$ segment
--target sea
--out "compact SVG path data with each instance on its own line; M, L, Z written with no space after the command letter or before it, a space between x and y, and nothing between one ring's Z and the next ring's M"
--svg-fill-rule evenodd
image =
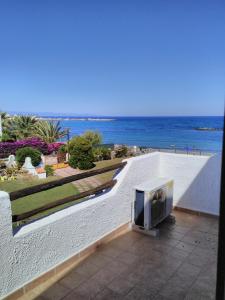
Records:
M171 149L198 150L210 152L221 152L222 146L223 124L223 117L140 117L73 117L69 116L65 117L55 116L51 118L60 120L62 128L69 128L70 136L79 135L88 130L94 130L100 132L103 138L103 143L108 144L122 144L164 149Z

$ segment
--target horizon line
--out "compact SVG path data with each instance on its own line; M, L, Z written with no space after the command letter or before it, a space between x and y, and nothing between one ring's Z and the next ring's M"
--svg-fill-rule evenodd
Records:
M131 115L111 115L105 114L107 115L97 114L92 114L94 115L88 114L83 114L85 115L79 114L73 114L65 112L66 113L54 112L56 113L50 112L37 112L9 111L7 112L6 110L6 113L11 114L27 115L31 115L45 117L64 117L83 118L92 118L97 117L101 118L108 117L115 117L113 118L120 117L136 118L155 117L202 117L221 117L225 116L223 114L219 115L184 115L180 114L176 115ZM0 111L4 111L5 110L0 110Z

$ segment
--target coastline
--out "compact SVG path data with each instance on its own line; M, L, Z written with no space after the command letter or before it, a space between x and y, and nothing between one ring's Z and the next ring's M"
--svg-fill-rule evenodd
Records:
M212 128L214 127L210 128L204 127L200 127L198 128L193 128L197 131L223 131L223 128Z
M109 118L92 118L86 117L88 118L70 117L37 117L37 119L41 120L58 121L95 121L99 122L97 121L108 122L114 121L117 119Z

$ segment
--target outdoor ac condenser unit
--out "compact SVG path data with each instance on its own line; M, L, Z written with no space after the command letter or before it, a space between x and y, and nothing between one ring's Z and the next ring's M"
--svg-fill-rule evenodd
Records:
M156 179L150 180L143 183L136 187L135 188L135 197L133 215L133 219L134 229L141 229L147 231L151 231L161 222L171 214L173 206L173 180L168 178L158 178ZM152 235L157 235L157 233Z

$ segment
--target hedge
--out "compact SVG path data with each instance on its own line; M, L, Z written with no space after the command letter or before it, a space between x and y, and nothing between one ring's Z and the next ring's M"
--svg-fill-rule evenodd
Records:
M32 165L36 167L37 166L41 163L41 152L38 150L32 147L23 147L25 148L21 148L16 151L16 159L20 166L22 166L24 164L26 157L30 157L31 159Z

